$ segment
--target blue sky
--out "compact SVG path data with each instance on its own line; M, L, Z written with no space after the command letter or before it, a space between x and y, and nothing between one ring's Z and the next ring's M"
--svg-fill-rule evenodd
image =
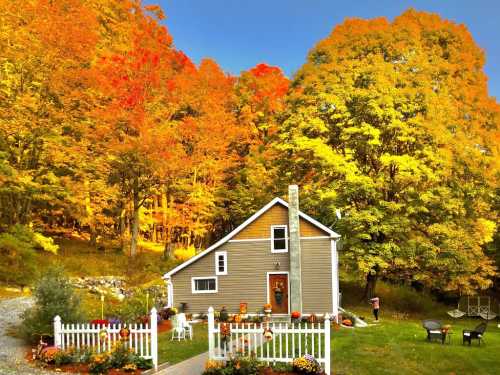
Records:
M334 26L342 22L347 17L373 18L379 16L385 16L392 19L409 7L438 13L443 17L466 25L476 41L486 52L486 72L489 78L489 94L500 100L500 24L497 19L500 12L500 0L417 0L411 1L369 0L182 0L143 0L147 4L160 4L167 15L165 23L173 36L176 47L185 52L196 64L204 57L214 58L224 70L233 74L237 74L261 62L280 66L289 77L302 65L309 50L320 40L326 37Z

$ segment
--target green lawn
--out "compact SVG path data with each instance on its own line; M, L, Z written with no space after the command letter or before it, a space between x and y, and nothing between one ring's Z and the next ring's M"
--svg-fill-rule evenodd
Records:
M484 340L484 345L478 347L476 342L472 347L462 346L462 328L472 329L480 322L476 320L441 320L445 323L451 324L453 332L450 345L426 341L426 333L418 320L403 320L383 319L378 326L371 326L366 328L342 329L332 332L332 368L335 374L342 375L354 374L358 375L373 374L497 374L500 366L500 330L495 323L489 324Z
M159 363L169 362L169 363L174 364L202 353L208 351L208 327L206 323L193 324L193 340L171 341L171 332L167 332L159 334L158 341L158 349Z
M363 328L332 330L332 370L335 375L402 374L472 374L485 375L496 374L500 365L500 331L495 322L490 323L486 332L483 344L479 348L476 341L471 347L462 346L461 335L462 329L475 327L479 322L478 320L454 320L443 318L443 323L451 324L453 333L451 343L443 345L439 342L426 342L426 331L421 326L420 320L410 319L400 319L389 316L383 318L379 324ZM176 363L204 352L208 350L207 324L195 324L194 329L194 341L170 341L171 333L164 333L159 335L159 355L160 363L167 362Z

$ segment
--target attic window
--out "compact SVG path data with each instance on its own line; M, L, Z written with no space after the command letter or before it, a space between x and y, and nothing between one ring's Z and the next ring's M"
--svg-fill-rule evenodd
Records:
M215 265L216 275L227 275L227 252L225 251L220 251L215 253Z
M271 253L283 253L288 252L288 247L287 226L285 225L272 225L271 228Z

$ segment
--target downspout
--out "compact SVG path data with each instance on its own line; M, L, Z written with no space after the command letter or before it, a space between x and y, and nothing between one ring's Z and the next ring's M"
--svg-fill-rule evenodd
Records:
M335 319L338 324L338 317L340 305L339 296L339 278L338 261L337 242L337 238L331 238L331 271L332 293L332 314L335 318Z

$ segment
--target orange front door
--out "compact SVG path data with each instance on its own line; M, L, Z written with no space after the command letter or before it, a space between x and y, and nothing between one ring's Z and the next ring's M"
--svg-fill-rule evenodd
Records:
M277 314L288 314L288 274L270 274L268 280L269 284L268 289L268 298L269 302L272 306L272 313Z

